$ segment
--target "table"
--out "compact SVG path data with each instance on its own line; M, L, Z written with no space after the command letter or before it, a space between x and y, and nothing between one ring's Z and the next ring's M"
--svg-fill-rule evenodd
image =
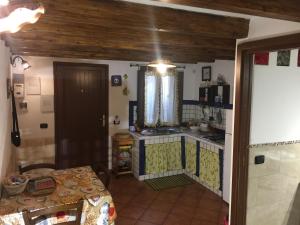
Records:
M27 176L32 177L40 175L50 175L56 180L57 184L56 190L52 194L45 196L34 197L26 193L6 198L2 198L0 201L0 225L24 225L24 219L23 221L22 211L27 210L31 210L47 208L49 207L78 202L81 198L84 200L81 220L81 224L88 225L114 225L116 214L114 204L110 193L105 188L102 182L98 178L90 166L86 167L81 167L63 170L48 171L47 174L39 174L35 172L27 173ZM59 217L48 219L48 223L62 222L70 220L68 216L61 216L61 213Z

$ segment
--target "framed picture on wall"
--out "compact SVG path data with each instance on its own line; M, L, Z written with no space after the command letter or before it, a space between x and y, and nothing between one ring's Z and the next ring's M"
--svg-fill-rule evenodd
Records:
M255 65L269 65L269 52L258 52L254 54L254 61Z
M207 67L202 67L202 81L211 81L211 66L205 66Z
M120 75L112 75L111 78L111 86L122 86L122 76Z

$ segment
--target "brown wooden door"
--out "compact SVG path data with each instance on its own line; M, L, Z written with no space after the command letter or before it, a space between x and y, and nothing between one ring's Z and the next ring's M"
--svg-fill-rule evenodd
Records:
M81 64L54 62L55 116L56 155L56 166L61 169L89 165L101 162L107 167L108 155L108 65Z

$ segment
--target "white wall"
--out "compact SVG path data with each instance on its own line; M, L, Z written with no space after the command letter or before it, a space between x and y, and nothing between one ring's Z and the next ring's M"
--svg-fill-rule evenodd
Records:
M277 52L270 53L270 57L269 66L258 65L254 65L253 72L253 88L252 103L251 126L250 144L267 143L296 140L300 140L300 89L300 67L297 67L298 49L291 51L291 52L290 66L286 67L282 66L277 66Z
M9 172L12 167L11 154L11 144L10 140L11 124L11 103L10 99L7 99L7 93L6 82L10 75L10 64L9 60L10 54L8 48L5 47L3 41L0 41L0 98L0 182L5 175Z

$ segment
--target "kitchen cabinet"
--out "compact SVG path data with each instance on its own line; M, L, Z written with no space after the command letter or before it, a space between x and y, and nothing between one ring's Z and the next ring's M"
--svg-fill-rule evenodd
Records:
M197 149L196 142L195 140L188 140L188 138L185 147L186 162L186 166L185 171L191 175L195 175L196 173L196 153Z
M208 149L202 148L200 150L200 157L199 161L200 167L200 182L203 183L213 190L215 191L219 191L221 185L220 178L221 171L220 164L220 159L219 154Z
M181 160L181 143L179 142L171 142L167 143L149 144L145 145L145 169L146 175L153 174L159 174L170 171L182 169Z

